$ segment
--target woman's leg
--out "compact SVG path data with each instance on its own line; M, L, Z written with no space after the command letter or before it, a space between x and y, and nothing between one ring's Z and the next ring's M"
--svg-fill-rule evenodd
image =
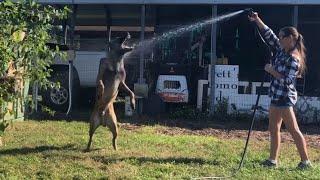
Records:
M269 128L271 140L270 147L270 155L269 159L273 160L277 160L279 155L280 144L281 142L280 131L282 122L281 111L280 109L273 106L270 106L269 111Z
M301 158L301 161L305 161L308 160L308 156L307 151L306 142L298 126L294 111L292 107L291 107L287 109L283 109L283 120L285 124L288 131L289 131L293 138L299 153Z

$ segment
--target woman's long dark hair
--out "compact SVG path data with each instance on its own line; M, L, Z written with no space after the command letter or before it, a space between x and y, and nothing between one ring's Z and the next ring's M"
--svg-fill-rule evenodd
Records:
M299 62L300 66L299 71L299 75L301 75L305 73L306 67L306 49L304 44L304 40L303 36L299 33L295 27L285 27L281 29L280 32L283 32L284 36L284 37L288 37L288 36L292 35L292 36L296 41L296 43L294 49L297 48L300 57Z

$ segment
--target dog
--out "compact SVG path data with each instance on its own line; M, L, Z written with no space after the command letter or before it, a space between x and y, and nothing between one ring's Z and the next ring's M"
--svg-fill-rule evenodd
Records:
M96 96L96 100L93 111L90 118L89 139L86 151L89 151L92 141L92 137L96 129L101 125L109 128L113 136L112 141L113 148L117 151L117 137L119 132L117 122L117 118L115 113L113 104L118 94L119 88L126 90L130 96L130 100L131 108L135 110L135 95L129 88L125 83L126 75L124 64L124 60L130 53L133 48L134 47L130 45L131 39L129 32L125 38L117 38L109 43L109 50L108 57L100 59L99 69L96 82L97 83Z

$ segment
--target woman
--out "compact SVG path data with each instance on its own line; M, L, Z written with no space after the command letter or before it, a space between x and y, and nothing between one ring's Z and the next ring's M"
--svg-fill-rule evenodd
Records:
M295 143L301 158L301 162L298 164L298 168L303 169L311 167L311 163L308 157L307 151L306 142L300 130L299 129L293 108L297 101L297 92L295 86L296 77L304 73L306 67L305 58L306 58L305 51L302 34L301 36L295 27L285 27L280 30L278 38L269 27L265 25L256 12L255 12L250 16L248 17L251 22L255 22L267 42L276 50L276 52L271 64L266 64L264 70L272 76L272 79L269 91L269 95L271 98L271 102L269 110L269 129L271 138L270 153L269 159L265 160L262 164L269 167L277 167L277 160L279 155L280 141L280 132L282 121L285 123L287 129L293 137Z

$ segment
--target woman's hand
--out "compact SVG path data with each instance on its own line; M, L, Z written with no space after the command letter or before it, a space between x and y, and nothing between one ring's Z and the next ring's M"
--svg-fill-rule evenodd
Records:
M253 12L249 15L248 16L249 21L254 22L255 22L257 26L258 26L260 31L261 31L266 28L266 26L263 21L262 21L258 15L258 14L257 12Z
M284 78L284 76L275 70L271 64L266 64L264 68L264 70L273 76L274 78L279 79Z
M250 16L249 14L248 17L249 21L254 22L256 22L259 18L258 13L257 12L253 12Z
M271 74L272 74L272 73L274 70L271 64L266 64L264 68L265 71Z

